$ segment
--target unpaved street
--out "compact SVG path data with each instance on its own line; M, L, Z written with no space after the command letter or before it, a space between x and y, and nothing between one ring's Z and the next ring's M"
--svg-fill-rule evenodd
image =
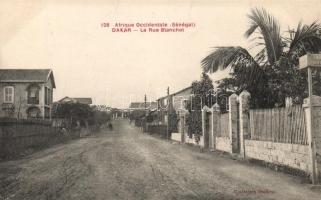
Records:
M176 144L144 134L124 120L115 120L114 125L114 131L103 130L100 134L58 145L18 160L4 162L0 163L0 199L28 199L32 200L39 199L101 199L158 199L184 199L188 200L195 199L316 199L321 199L321 191L311 190L309 185L300 183L300 179L257 166L252 165L221 156L217 153L201 153L194 148L183 145Z

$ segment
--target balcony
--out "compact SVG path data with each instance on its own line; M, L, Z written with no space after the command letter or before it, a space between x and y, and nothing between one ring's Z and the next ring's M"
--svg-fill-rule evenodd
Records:
M30 104L38 105L39 103L39 98L37 97L28 97L27 103Z

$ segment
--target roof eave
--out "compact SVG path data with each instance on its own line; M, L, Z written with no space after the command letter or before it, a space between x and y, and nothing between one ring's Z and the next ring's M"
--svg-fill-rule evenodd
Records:
M52 88L56 88L55 80L54 77L53 72L50 68L50 70L47 76L47 82L50 78L51 75L52 77Z
M35 82L39 83L43 83L46 81L40 80L0 80L1 83L8 83L6 82L11 83L34 83Z

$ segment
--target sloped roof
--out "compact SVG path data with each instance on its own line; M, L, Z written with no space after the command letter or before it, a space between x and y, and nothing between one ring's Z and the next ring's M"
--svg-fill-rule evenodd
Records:
M71 102L75 103L88 104L92 104L92 99L90 98L78 98L80 97L75 98L69 97L67 96L58 101L60 103L66 103Z
M52 78L53 89L54 87L55 89L55 83L52 70L50 69L0 69L0 82L46 82L50 79L48 78Z
M72 98L75 99L78 103L87 104L92 104L92 99L90 98Z
M129 109L145 109L145 103L143 102L132 102L129 107ZM146 102L146 108L150 110L158 108L157 107L157 102Z
M156 100L160 100L168 98L169 96L173 96L178 95L178 94L190 89L192 89L192 86L188 86L188 87L182 89L174 93L161 97Z
M172 95L176 95L190 89L192 89L192 86L191 86L184 88L172 94Z

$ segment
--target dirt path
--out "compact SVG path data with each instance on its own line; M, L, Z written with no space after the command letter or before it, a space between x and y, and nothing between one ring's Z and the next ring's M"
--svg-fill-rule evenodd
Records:
M299 183L300 179L266 169L258 166L254 166L212 154L198 152L188 146L175 144L143 134L137 128L128 125L128 121L115 121L115 131L105 131L95 136L72 141L68 144L61 144L37 153L23 159L0 163L0 199L28 199L32 200L41 199L87 199L153 199L157 200L162 199L184 199L188 200L201 199L295 199L321 199L321 192L309 190L309 185Z

